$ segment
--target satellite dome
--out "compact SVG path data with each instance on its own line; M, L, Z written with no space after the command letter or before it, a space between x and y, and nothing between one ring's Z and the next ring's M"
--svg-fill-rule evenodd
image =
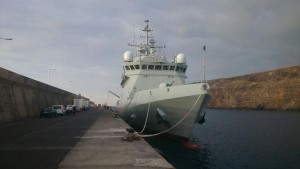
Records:
M154 39L150 39L149 43L150 41L150 44L154 45L156 42Z
M133 60L133 53L131 51L127 51L125 52L123 57L124 61L128 62L132 62Z
M186 63L186 58L184 54L181 53L177 55L176 58L176 63Z

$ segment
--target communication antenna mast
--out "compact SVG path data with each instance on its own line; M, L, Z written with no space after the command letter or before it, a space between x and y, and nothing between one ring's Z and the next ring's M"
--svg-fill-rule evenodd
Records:
M148 46L149 39L148 41L149 37L149 32L153 31L150 29L149 28L149 23L148 25L149 21L150 20L145 20L146 25L144 29L142 31L146 32L146 45Z
M165 53L165 47L167 38L168 28L167 26L167 28L164 40L164 44L162 45L164 45L163 52L163 56Z
M203 65L202 63L203 71L203 82L206 82L206 69L205 71L206 67L205 58L205 54L206 46L203 46L203 54L202 58L203 60L202 61Z
M132 44L136 45L135 44L135 32L134 25L132 25L133 27L133 39ZM137 56L137 51L136 46L133 46L133 49L135 53L136 58Z
M134 25L132 25L133 27L133 42L131 43L135 44L135 34Z

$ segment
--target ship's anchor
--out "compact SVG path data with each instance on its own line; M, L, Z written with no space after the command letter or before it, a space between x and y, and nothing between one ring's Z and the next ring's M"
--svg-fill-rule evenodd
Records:
M159 108L157 108L156 111L156 117L158 121L157 124L159 124L163 122L165 123L169 123L169 121L165 118L167 117L166 113Z
M196 121L200 124L202 124L206 121L205 118L206 111L204 111L204 113L202 117L199 121Z

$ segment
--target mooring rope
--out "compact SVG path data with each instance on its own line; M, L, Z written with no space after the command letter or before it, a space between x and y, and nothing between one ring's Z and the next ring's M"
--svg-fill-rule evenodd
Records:
M150 89L150 93L149 96L150 94L148 102L148 107L145 121L143 129L139 132L137 133L142 134L143 133L146 127L148 119L150 108L151 101L150 101L152 94Z

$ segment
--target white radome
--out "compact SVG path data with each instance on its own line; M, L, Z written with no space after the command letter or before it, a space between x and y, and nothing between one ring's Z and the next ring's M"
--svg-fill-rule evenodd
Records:
M181 53L177 55L176 58L176 63L186 63L186 58L184 54L182 53Z
M133 53L130 51L126 51L124 54L124 58L123 56L124 61L131 62L133 61Z

